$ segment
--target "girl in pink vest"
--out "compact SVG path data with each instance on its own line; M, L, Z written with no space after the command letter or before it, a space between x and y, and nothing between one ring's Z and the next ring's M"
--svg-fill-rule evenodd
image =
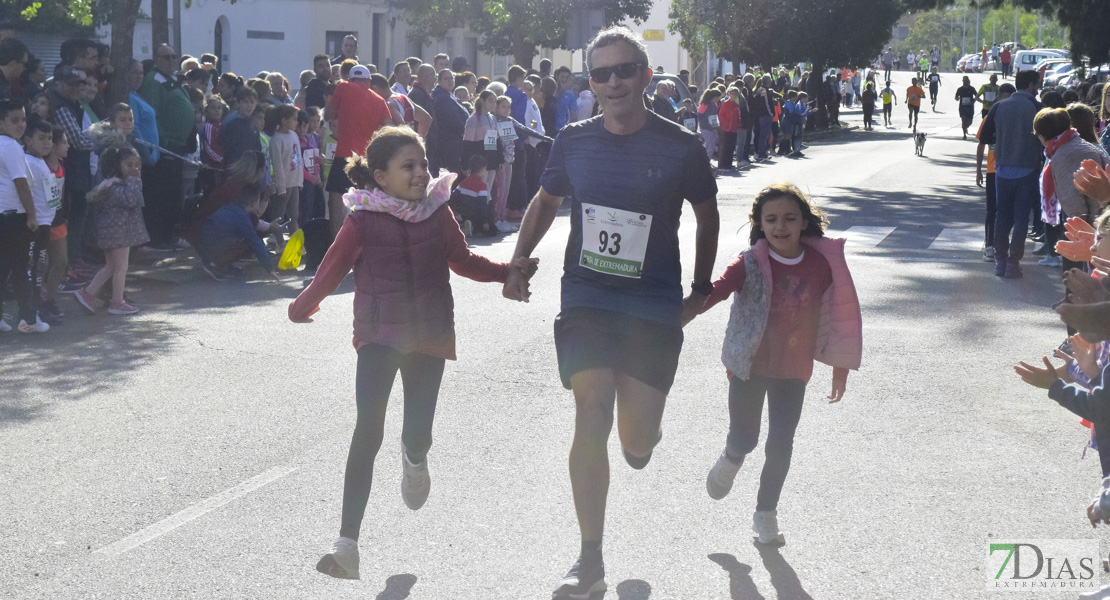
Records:
M324 299L337 289L348 273L354 272L354 345L358 354L356 381L357 420L346 465L340 537L315 568L337 578L359 579L358 535L370 492L375 457L382 443L387 401L398 370L402 376L405 400L401 455L403 470L400 495L411 510L421 509L429 494L430 480L426 455L431 444L432 423L445 361L456 359L450 271L479 282L505 282L509 266L472 253L447 203L455 174L449 173L433 180L429 174L423 140L407 126L382 128L373 136L364 156L351 159L345 172L357 188L342 197L350 211L310 284L288 308L289 319L296 323L309 323ZM535 260L520 265L534 272Z
M707 477L707 490L711 498L720 500L728 494L745 457L757 445L764 398L768 406L769 426L765 460L752 525L758 543L780 545L786 542L777 525L777 504L789 468L795 431L799 421L805 392L816 359L833 367L831 402L838 402L843 396L849 369L859 369L862 349L862 320L857 296L844 256L844 240L824 238L827 219L793 184L784 183L767 186L756 196L751 215L751 249L732 262L716 282L702 312L735 294L721 355L730 380L729 400L730 426L726 446Z

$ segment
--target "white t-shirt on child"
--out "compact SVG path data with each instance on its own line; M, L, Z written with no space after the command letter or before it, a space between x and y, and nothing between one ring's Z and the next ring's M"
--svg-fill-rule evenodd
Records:
M36 216L39 226L50 226L61 204L62 180L56 177L47 164L42 158L26 155L26 159L31 175L29 182L36 212Z
M20 214L27 212L20 202L13 180L20 179L30 179L29 169L24 151L20 144L10 136L0 135L0 212L5 212L13 210Z

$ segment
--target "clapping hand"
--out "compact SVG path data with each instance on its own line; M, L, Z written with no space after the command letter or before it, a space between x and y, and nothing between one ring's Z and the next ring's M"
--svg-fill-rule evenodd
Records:
M1067 240L1058 241L1055 249L1060 255L1074 262L1085 262L1091 260L1093 253L1091 249L1094 243L1095 231L1091 225L1079 217L1071 217L1065 223L1065 227Z
M1110 176L1105 169L1099 166L1094 160L1088 159L1082 161L1079 169L1074 173L1073 180L1076 188L1083 194L1104 204L1110 203Z
M1044 389L1049 389L1054 382L1058 379L1056 369L1047 356L1042 358L1047 368L1041 369L1031 365L1023 361L1019 362L1019 365L1014 367L1015 372L1020 376L1022 380L1036 387Z
M1064 273L1064 284L1069 293L1068 300L1076 304L1089 304L1110 301L1110 291L1105 286L1106 279L1096 279L1091 275L1078 269L1071 269Z

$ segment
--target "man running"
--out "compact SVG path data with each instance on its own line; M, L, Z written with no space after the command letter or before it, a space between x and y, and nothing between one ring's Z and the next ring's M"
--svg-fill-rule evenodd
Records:
M939 95L939 88L941 84L941 77L938 72L935 64L931 69L931 71L928 77L930 99L931 101L931 108L935 113L937 100Z
M666 397L672 384L683 339L682 315L695 315L712 289L711 278L719 226L715 183L708 157L693 133L646 110L642 97L653 76L645 46L629 29L618 27L600 32L586 50L591 88L603 111L602 115L566 126L555 140L539 191L523 218L514 257L529 257L551 225L565 196L572 196L571 231L564 263L561 310L555 321L555 342L562 384L573 391L576 405L575 429L569 460L570 479L581 535L581 555L553 592L553 598L585 599L605 589L602 544L610 467L606 446L615 418L625 460L635 469L644 469L662 435L660 425ZM695 264L691 295L682 298L678 229L683 200L690 201L697 224ZM526 302L529 295L527 277L522 270L513 269L504 288L505 297Z
M909 113L909 125L915 134L916 131L921 101L925 95L924 89L920 87L918 78L911 79L911 86L907 88L906 95L906 103Z

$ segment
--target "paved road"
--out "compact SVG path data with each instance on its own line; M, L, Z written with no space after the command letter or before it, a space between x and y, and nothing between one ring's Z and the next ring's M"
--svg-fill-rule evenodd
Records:
M349 281L308 326L287 322L284 307L304 284L299 276L280 283L208 281L186 261L140 268L130 295L145 311L131 318L78 315L43 337L0 336L4 369L0 397L0 596L15 598L258 598L497 599L546 598L579 549L565 462L572 428L572 401L557 381L551 326L558 307L558 275L568 224L562 216L537 251L542 263L529 305L503 301L498 286L455 279L460 361L448 365L430 458L434 488L425 509L412 514L399 499L399 384L395 390L362 541L362 581L336 581L314 572L313 564L336 536L343 464L354 417ZM1097 459L1079 460L1086 434L1074 418L1015 377L1010 365L1046 353L1063 339L1064 330L1048 307L1061 293L1056 270L1029 264L1022 280L999 280L980 259L981 190L974 185L974 142L960 140L954 77L946 75L939 112L922 114L921 129L930 133L924 158L915 157L907 129L856 131L811 146L804 160L779 160L721 181L722 235L716 273L746 245L744 225L754 191L773 180L793 180L830 212L832 228L854 239L848 254L863 305L866 343L862 372L852 374L843 403L825 404L831 369L819 367L813 377L779 514L789 545L761 553L751 543L749 528L763 450L756 450L727 500L713 502L704 492L704 477L724 443L727 384L718 357L728 309L718 308L691 324L664 423L668 433L647 470L636 472L623 465L615 439L606 551L610 599L1003 598L986 590L985 558L989 539L1100 538L1086 523L1084 509L1098 482ZM509 257L515 238L511 236L476 250L499 260ZM693 218L687 212L683 266L692 268Z

